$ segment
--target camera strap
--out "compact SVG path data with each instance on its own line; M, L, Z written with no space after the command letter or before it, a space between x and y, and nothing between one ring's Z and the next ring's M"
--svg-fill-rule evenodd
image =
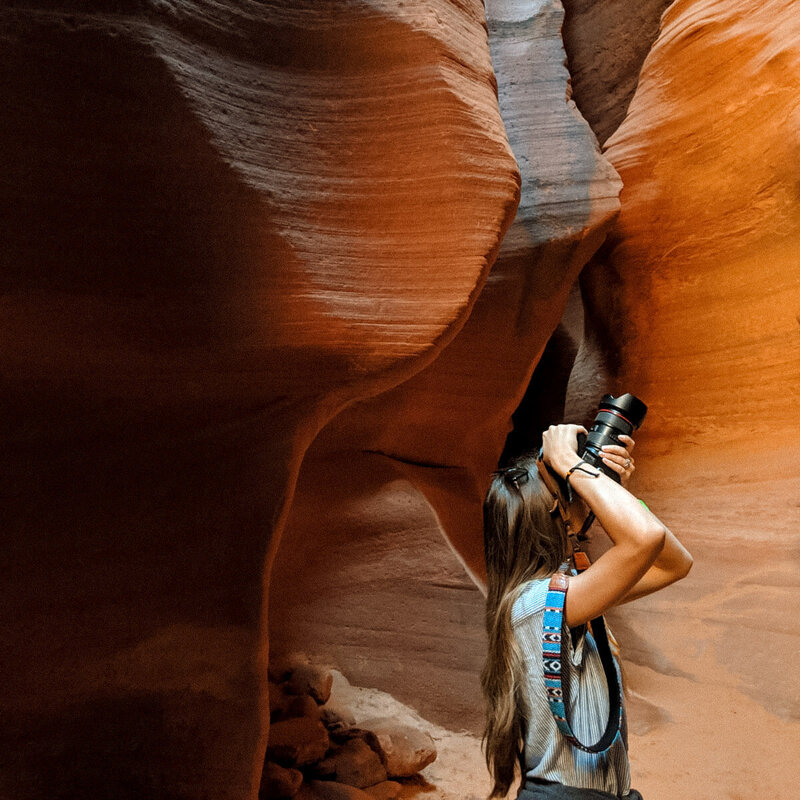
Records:
M570 711L570 685L569 676L564 670L569 658L567 643L570 631L564 618L564 610L569 577L561 571L551 578L546 599L543 623L542 648L544 678L549 706L559 730L572 745L586 752L599 753L608 750L620 735L622 720L622 696L621 684L609 643L606 627L602 615L589 622L596 642L607 684L609 701L609 717L603 734L596 743L589 745L582 743L574 733L569 723Z
M572 498L572 492L568 482L563 480L545 464L540 451L536 464L540 478L552 496L554 501L550 511L551 515L559 515L565 527L573 549L572 558L577 571L582 572L590 566L588 557L582 548L582 542L587 540L587 532L595 520L595 514L590 510L581 527L576 533L573 529L569 513L569 504ZM569 490L570 500L565 499L564 486Z

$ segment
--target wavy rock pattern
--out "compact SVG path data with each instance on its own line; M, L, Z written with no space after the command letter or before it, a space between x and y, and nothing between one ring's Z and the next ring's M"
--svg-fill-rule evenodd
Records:
M9 576L1 615L4 646L0 786L19 800L44 797L239 798L255 796L265 744L266 580L305 449L321 426L349 401L385 389L427 364L462 325L483 282L517 202L518 173L499 117L481 3L393 3L231 2L65 3L0 11L2 214L6 224L2 251L4 458L2 544Z
M463 330L430 366L394 389L346 410L323 431L304 463L298 497L276 565L273 595L276 611L275 641L280 648L313 648L315 659L332 659L356 684L383 688L442 724L479 730L482 718L477 679L484 653L481 595L466 579L459 561L479 580L483 573L481 504L490 472L496 467L516 407L542 351L560 319L576 275L602 241L618 209L619 178L601 156L592 132L567 98L568 75L559 30L564 14L559 3L543 3L489 2L487 6L491 52L497 78L501 111L522 177L521 203L487 282ZM311 562L308 540L319 530L321 564ZM338 495L322 486L327 465L337 476ZM403 524L392 519L388 510L398 504L406 510ZM395 566L396 547L403 547L402 568ZM453 550L436 536L437 522ZM381 503L366 503L370 496L383 498ZM359 546L344 545L356 536Z
M47 2L32 1L0 10L0 211L6 223L0 257L4 455L0 541L6 561L2 611L0 793L16 798L242 798L255 796L266 739L264 682L269 620L275 645L336 662L356 684L385 688L450 728L480 728L477 674L484 654L480 594L466 573L481 578L479 503L518 403L540 415L563 389L528 380L548 341L554 361L571 346L564 331L552 339L576 276L613 225L611 239L581 276L588 322L568 394L568 417L588 416L608 380L645 397L652 409L639 443L639 492L688 542L697 563L687 582L617 615L634 703L633 769L645 796L792 796L800 720L797 705L797 576L785 554L797 548L798 278L797 154L800 150L800 22L789 0L675 0L638 75L665 0L628 5L569 0L565 34L576 100L602 140L619 125L638 77L637 91L604 159L570 98L558 2L487 1L489 41L479 0L388 2Z
M641 394L652 408L640 439L637 489L686 541L696 560L688 581L620 612L619 623L629 631L632 688L672 719L649 732L646 752L633 746L643 795L793 796L795 780L788 765L800 751L800 688L797 671L789 668L800 642L797 572L786 556L798 547L797 411L799 400L800 342L798 338L800 221L794 169L800 147L800 26L795 3L677 0L664 15L661 33L646 61L627 118L608 144L607 155L623 178L622 209L606 250L585 276L590 338L608 353L618 388ZM716 765L706 788L697 781L707 763Z

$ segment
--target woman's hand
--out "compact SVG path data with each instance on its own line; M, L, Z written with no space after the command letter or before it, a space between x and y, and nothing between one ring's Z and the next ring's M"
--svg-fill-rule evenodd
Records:
M543 434L543 460L563 477L568 471L572 467L581 460L577 450L577 437L579 433L587 434L586 429L581 426L570 424L552 425Z
M621 435L617 438L624 443L624 447L616 445L606 445L601 448L603 463L620 475L622 485L625 486L632 476L635 470L634 461L632 456L632 452L635 446L635 441L629 436L625 435Z

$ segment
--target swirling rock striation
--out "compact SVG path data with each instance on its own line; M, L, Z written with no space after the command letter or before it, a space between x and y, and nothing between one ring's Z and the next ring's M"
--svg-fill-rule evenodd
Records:
M584 276L590 347L597 346L595 363L609 362L617 388L638 393L651 407L639 441L637 491L682 536L695 556L695 568L684 584L625 609L620 621L632 634L632 689L671 718L648 734L647 763L637 764L642 792L676 797L690 793L792 796L795 781L785 759L800 740L798 672L786 668L798 646L797 574L786 556L798 543L797 411L799 400L800 342L798 338L800 218L794 169L800 147L800 22L795 3L677 0L664 14L660 36L645 61L627 118L607 143L607 155L623 178L622 209L605 250ZM717 765L705 788L696 781L709 761Z
M1 263L4 474L2 543L9 577L0 618L4 645L0 785L19 800L43 797L244 798L256 793L267 734L265 585L304 451L322 425L349 402L391 386L428 363L462 325L483 282L517 202L518 174L499 118L481 3L208 2L65 3L31 3L0 11L2 215L6 223Z
M383 688L442 724L479 730L483 719L476 680L485 654L481 596L464 572L464 566L479 582L483 574L481 504L488 478L502 452L512 414L525 390L542 350L559 321L578 272L601 243L618 209L619 177L600 154L593 134L567 97L568 76L559 32L563 16L561 5L490 2L486 8L501 111L522 178L520 206L486 284L462 330L429 367L392 389L345 411L322 432L307 456L283 546L278 555L272 595L276 610L274 640L278 649L311 648L317 658L339 664L361 685Z

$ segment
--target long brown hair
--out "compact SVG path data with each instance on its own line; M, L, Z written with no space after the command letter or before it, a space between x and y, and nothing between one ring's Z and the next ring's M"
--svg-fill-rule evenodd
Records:
M555 573L568 556L569 546L565 529L558 515L554 518L550 512L554 500L539 477L534 455L526 455L516 459L507 467L495 473L483 505L484 545L488 579L487 587L486 622L488 637L488 656L480 678L486 705L486 722L483 740L486 762L494 783L489 799L505 796L514 780L517 764L521 770L526 720L528 710L523 690L525 677L523 660L511 628L511 609L526 582Z

